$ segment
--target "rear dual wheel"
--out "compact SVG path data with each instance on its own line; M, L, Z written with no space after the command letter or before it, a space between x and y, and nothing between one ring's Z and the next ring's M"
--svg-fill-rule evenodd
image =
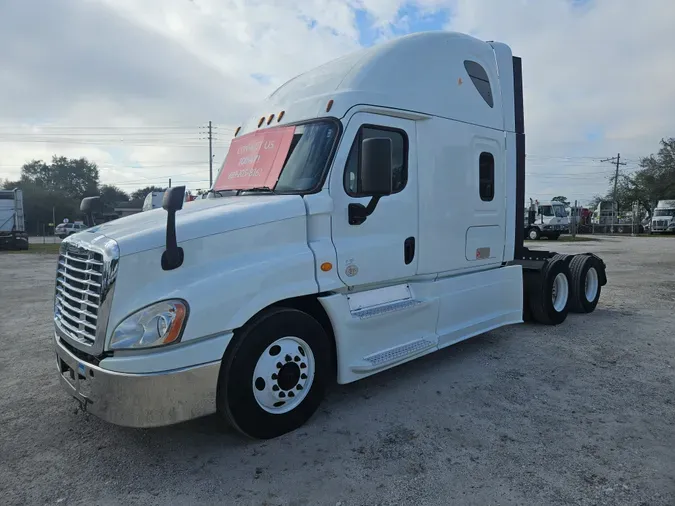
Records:
M572 277L571 290L570 311L577 313L590 313L594 311L598 303L601 292L601 286L599 272L601 268L596 258L588 255L577 255L572 258L569 264Z
M525 287L531 316L534 321L547 325L557 325L563 322L569 313L570 301L570 284L571 274L567 263L561 258L554 258L548 262L540 272L527 272L525 279Z

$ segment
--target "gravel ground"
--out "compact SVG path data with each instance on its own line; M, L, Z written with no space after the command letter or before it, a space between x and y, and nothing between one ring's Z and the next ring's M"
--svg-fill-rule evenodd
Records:
M334 387L319 412L302 430L268 442L246 442L230 430L220 428L215 416L167 428L137 431L109 425L80 411L59 386L50 340L51 303L55 263L54 256L18 254L0 256L0 299L4 316L0 321L3 350L0 356L0 487L3 504L111 504L394 505L508 504L675 505L675 337L675 240L625 237L582 243L554 244L558 252L596 251L607 262L609 281L595 314L570 316L564 324L555 328L527 324L501 329L351 385Z

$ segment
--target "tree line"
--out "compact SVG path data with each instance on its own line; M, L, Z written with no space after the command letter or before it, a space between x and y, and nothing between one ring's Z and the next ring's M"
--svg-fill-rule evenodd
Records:
M617 200L619 211L630 211L636 202L651 218L654 207L659 200L675 199L675 137L660 140L660 148L656 154L652 154L639 160L639 169L630 174L619 174L617 184ZM595 201L612 201L616 174L610 178L608 192L603 196L596 196Z
M116 207L125 207L140 208L147 194L154 191L165 191L162 187L150 186L128 193L113 185L100 185L100 175L98 166L84 158L68 158L54 155L50 163L37 159L22 165L20 179L15 181L8 180L0 181L0 187L7 189L21 189L23 193L25 222L29 234L42 234L44 230L49 230L48 224L52 222L55 215L57 225L66 218L72 221L82 219L82 215L79 209L81 198L99 195L104 208L110 212Z
M50 163L39 160L34 160L23 165L20 179L16 181L0 181L0 187L7 189L23 189L26 226L29 233L42 233L42 226L52 222L53 210L58 224L66 218L72 221L82 217L78 207L83 197L99 195L103 206L111 211L116 207L141 207L145 196L151 192L165 191L164 187L148 186L128 193L113 185L101 185L99 170L96 164L84 158L73 159L54 155ZM629 174L620 174L617 183L617 200L620 212L631 210L636 202L651 216L657 200L675 199L675 137L660 140L659 152L639 159L639 169ZM609 186L606 194L596 196L589 207L593 208L600 201L613 201L615 174L609 180ZM570 205L564 195L553 199Z

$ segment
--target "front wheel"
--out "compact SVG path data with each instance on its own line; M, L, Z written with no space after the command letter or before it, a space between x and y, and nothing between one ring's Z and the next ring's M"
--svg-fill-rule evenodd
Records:
M315 412L323 399L331 368L331 348L329 338L320 323L307 313L291 308L276 307L266 310L235 335L231 350L224 357L219 379L218 392L218 412L238 430L249 437L259 439L270 439L292 431L302 426Z
M533 227L528 230L527 234L529 239L532 240L537 240L540 238L541 234L539 229L535 227Z

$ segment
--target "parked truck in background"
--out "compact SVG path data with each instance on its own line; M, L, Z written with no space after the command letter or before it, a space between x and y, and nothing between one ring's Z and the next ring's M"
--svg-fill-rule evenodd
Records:
M151 192L147 194L142 207L142 211L146 211L154 209L161 208L164 195L165 191L159 192ZM186 192L184 201L188 202L196 199L188 192Z
M23 250L28 249L29 245L28 234L25 228L25 222L23 198L22 190L18 189L0 190L0 249Z
M671 233L675 233L675 200L659 200L654 210L651 221L649 233L651 234L656 233L663 233L667 232Z
M250 438L272 438L300 427L316 412L329 382L350 383L491 330L531 319L545 325L560 325L570 312L594 312L606 279L604 262L594 254L564 255L524 247L525 145L521 60L504 44L441 31L405 36L325 64L280 86L236 133L209 197L184 206L184 187L171 187L163 197L164 212L144 212L91 228L63 241L57 266L53 339L61 384L88 411L112 423L137 427L166 425L213 413ZM219 196L220 191L236 191L236 196Z
M619 212L618 204L610 201L601 201L596 206L592 214L591 223L593 233L605 234L606 233L624 234L639 233L643 231L640 221L639 216L633 216L633 211Z
M565 233L569 233L569 218L564 204L557 201L540 201L530 199L530 203L525 213L525 223L526 237L531 240L537 240L543 237L553 240L559 239L560 235Z

